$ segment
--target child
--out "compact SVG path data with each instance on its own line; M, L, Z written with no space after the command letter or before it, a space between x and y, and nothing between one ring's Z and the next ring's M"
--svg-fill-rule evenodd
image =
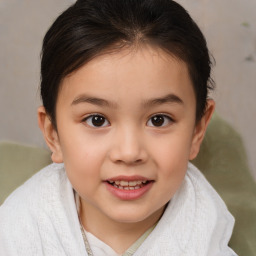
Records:
M200 30L183 8L172 0L79 0L58 17L45 36L43 44L41 70L41 93L43 104L38 110L38 121L46 142L52 152L53 164L43 169L14 192L0 208L0 255L16 255L89 255L192 256L227 256L236 255L228 246L234 222L224 203L198 170L188 162L196 157L214 109L214 102L208 98L208 91L214 87L210 77L211 64L205 40Z

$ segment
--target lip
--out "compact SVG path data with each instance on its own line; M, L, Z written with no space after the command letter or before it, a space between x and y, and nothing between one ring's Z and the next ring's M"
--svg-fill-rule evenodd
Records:
M139 199L147 193L151 188L154 182L154 181L141 176L117 176L115 177L114 177L104 181L107 190L114 196L121 200L129 201ZM119 180L126 181L150 181L139 189L129 190L122 189L115 187L108 182L109 181L121 181Z

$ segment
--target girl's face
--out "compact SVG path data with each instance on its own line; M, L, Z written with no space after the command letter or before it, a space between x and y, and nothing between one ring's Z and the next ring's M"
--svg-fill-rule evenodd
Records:
M97 57L64 79L58 96L56 110L58 133L53 131L54 142L50 145L53 152L53 160L57 162L64 161L67 174L71 183L81 198L83 214L88 222L100 226L104 225L108 222L117 223L144 223L155 222L161 215L166 204L180 187L187 169L188 161L196 156L205 130L205 125L203 121L195 126L195 119L196 101L186 64L157 49L145 47L135 51L123 50L117 53Z

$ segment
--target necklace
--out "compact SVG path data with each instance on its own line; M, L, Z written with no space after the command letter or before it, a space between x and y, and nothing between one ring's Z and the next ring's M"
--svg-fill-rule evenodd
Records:
M84 230L84 227L83 227L80 215L81 205L80 198L78 194L77 194L75 190L74 191L75 203L77 210L78 217L80 226L80 228L83 239L87 254L89 255L87 256L94 256L90 246Z
M87 238L83 227L80 219L80 217L79 215L80 228L83 238L87 253L88 253L88 256L93 256L93 253L91 249Z
M79 195L74 191L75 201L76 206L77 210L78 218L80 226L80 228L84 243L88 256L94 256L94 255L91 248L88 240L86 235L84 227L83 227L80 215L80 213L81 207L80 209L81 204ZM129 248L129 252L125 252L123 255L123 256L125 255L129 256L133 255L135 251L146 238L153 229L154 228L156 224L148 230L142 237L138 239L140 242L134 246L132 246L132 250L130 249Z

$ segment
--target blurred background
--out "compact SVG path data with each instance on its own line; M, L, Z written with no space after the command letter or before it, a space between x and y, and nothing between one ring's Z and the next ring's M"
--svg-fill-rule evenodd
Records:
M213 77L216 83L216 91L211 95L216 101L217 105L216 112L230 124L242 137L247 153L249 165L254 178L256 179L256 51L256 0L250 0L192 0L176 0L185 7L199 25L206 37L211 52L216 60L216 64L214 68ZM43 36L56 17L74 1L68 0L0 0L0 132L0 141L11 141L36 146L45 147L42 135L37 125L36 109L40 104L39 88L40 74L40 52Z

